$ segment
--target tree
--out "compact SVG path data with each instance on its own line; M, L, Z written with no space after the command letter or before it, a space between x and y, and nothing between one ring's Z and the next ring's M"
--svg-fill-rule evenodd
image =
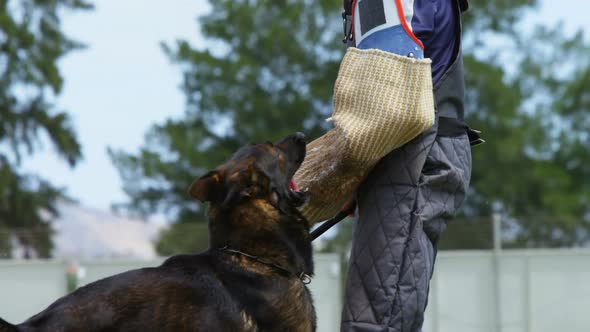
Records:
M501 1L471 0L472 10L464 16L464 48L467 88L466 97L467 121L474 128L482 130L488 143L473 150L474 169L470 194L462 213L440 244L446 248L482 248L491 246L491 214L500 212L506 222L505 243L509 246L558 246L582 244L590 239L589 180L587 164L590 155L585 152L590 124L586 114L590 101L585 87L590 77L587 49L580 36L569 37L559 33L559 27L526 27L521 18L535 11L537 0ZM340 3L331 1L305 1L297 2L256 0L252 1L211 1L211 12L201 19L202 30L214 46L198 50L185 41L163 47L168 56L183 69L187 108L185 116L153 127L146 137L146 143L138 155L112 150L111 155L123 178L130 200L125 207L141 214L168 213L179 223L205 220L199 206L187 197L186 190L192 179L219 164L241 145L251 141L267 141L296 130L303 130L313 139L325 130L322 120L331 110L332 88L344 47L339 41L341 37ZM344 248L351 229L348 225L328 248Z
M40 1L34 0L14 1L0 0L0 141L2 145L0 152L0 251L3 256L10 256L12 237L16 238L25 249L28 257L34 252L41 257L49 257L52 248L50 218L58 213L55 208L56 199L62 195L62 191L41 178L31 174L24 174L17 169L23 158L35 152L46 137L54 146L56 153L72 166L81 158L81 149L67 114L56 109L51 100L61 92L63 81L57 65L58 59L82 45L66 37L61 30L59 15L62 10L79 10L92 8L83 0L62 0Z
M165 213L177 223L174 227L183 227L183 223L204 222L205 218L199 205L187 195L188 186L194 178L217 166L245 143L271 141L296 131L305 131L309 138L323 134L324 119L331 111L332 87L343 51L339 41L341 30L337 3L330 1L224 1L210 1L211 13L201 18L201 29L215 47L202 50L194 48L186 41L180 41L173 45L164 45L164 50L173 62L182 68L184 76L183 89L187 97L186 116L153 127L146 136L146 143L137 156L119 151L111 151L111 156L124 181L124 189L131 199L123 206L138 214ZM181 241L172 234L185 234L173 231L164 236L158 248L172 247ZM186 251L199 247L194 245Z
M474 10L466 18L466 69L468 122L475 128L482 128L488 140L487 144L473 150L472 192L464 209L463 222L487 216L483 232L490 234L492 212L500 213L504 222L504 242L507 247L554 247L584 245L589 240L590 185L587 168L583 164L589 157L580 147L587 145L589 124L586 114L589 108L588 91L579 87L588 81L590 60L587 56L589 50L581 32L573 36L564 36L561 25L527 27L521 18L534 12L537 1L497 2L473 1ZM468 237L455 238L455 247Z

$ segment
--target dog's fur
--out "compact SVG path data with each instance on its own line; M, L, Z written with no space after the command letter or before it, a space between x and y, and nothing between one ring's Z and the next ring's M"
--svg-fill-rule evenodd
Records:
M309 291L298 276L301 272L312 275L312 252L308 223L296 209L306 200L306 194L289 189L289 182L305 157L305 144L302 134L294 134L275 144L249 145L238 150L230 160L193 183L189 193L201 201L210 203L209 215L210 249L200 254L174 256L166 260L161 266L130 271L101 280L83 287L51 304L48 308L16 327L0 320L0 331L273 331L315 331L315 314ZM260 257L256 259L235 252L219 249L225 247Z

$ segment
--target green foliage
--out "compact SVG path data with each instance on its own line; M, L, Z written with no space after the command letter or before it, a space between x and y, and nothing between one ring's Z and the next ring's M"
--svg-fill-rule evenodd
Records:
M169 256L180 253L198 253L208 248L208 231L207 224L202 222L178 222L168 229L162 231L158 242L156 246L156 250L160 255Z
M51 232L48 222L48 216L57 214L54 206L55 200L61 195L60 191L44 180L32 175L22 174L17 170L23 158L33 153L39 146L43 137L47 137L54 147L59 156L72 166L81 158L81 149L71 125L69 117L63 112L56 110L51 103L52 98L60 93L63 83L57 64L60 58L69 52L82 46L63 35L60 26L59 14L63 9L74 10L91 8L88 3L78 0L53 0L49 1L29 0L14 1L0 0L0 183L0 248L3 256L8 256L11 248L10 237L15 237L29 254L33 251L41 257L49 257L52 246L50 238Z
M249 142L262 142L276 139L296 131L305 131L310 137L319 136L323 131L324 120L331 111L332 87L343 51L340 39L340 20L337 3L332 1L210 1L211 13L201 19L201 28L213 46L205 50L194 48L186 40L163 46L170 59L183 70L184 79L182 87L187 97L187 108L185 116L153 127L146 137L146 143L138 154L134 155L119 151L109 151L124 181L124 189L131 200L122 206L140 214L165 213L179 223L204 222L205 218L199 205L187 195L188 186L194 178L217 166L239 147ZM158 248L174 248L179 251L189 251L199 245L190 245L184 249L167 244L169 233L163 236ZM191 234L197 242L200 234Z
M589 145L590 119L586 114L590 106L588 49L581 35L569 37L560 33L560 27L526 26L522 19L525 14L534 12L538 1L529 0L493 1L471 0L471 9L464 17L464 50L467 88L466 97L467 120L472 127L483 131L488 143L473 150L473 171L471 191L463 212L449 229L440 246L446 248L489 248L491 244L491 213L501 211L506 222L505 242L507 246L520 247L545 246L569 246L587 243L590 237L590 177L588 165L590 157L586 150ZM205 218L199 206L187 197L186 190L192 179L219 164L240 146L248 142L272 140L299 129L314 139L325 130L322 120L330 113L332 89L344 47L341 42L340 1L282 1L258 0L254 1L210 1L212 11L201 19L201 28L211 43L207 49L197 49L184 40L163 48L184 73L183 89L187 97L186 116L154 126L147 135L145 144L138 155L112 150L111 155L123 178L125 189L130 198L125 207L140 214L166 213L180 223L203 222ZM346 249L351 226L341 226L342 230L327 247L333 250ZM159 246L169 254L189 247L170 245L181 241L170 233L163 236ZM187 236L196 238L196 231Z
M482 27L479 21L487 21L480 16L489 14L478 9L480 5L489 6L489 2L473 1L473 11L467 14L469 24L466 28L466 72L468 121L472 127L483 130L488 143L473 150L472 193L468 199L463 218L468 219L491 215L494 210L503 214L505 232L504 241L507 247L557 247L582 245L588 242L590 232L590 184L588 180L588 168L583 166L589 155L582 146L588 146L589 121L587 115L590 94L580 86L587 82L590 66L589 49L581 33L574 36L564 36L561 25L553 27L542 26L530 27L509 18L516 12L516 18L529 11L534 2L505 3L505 11L510 12L505 22ZM496 41L486 43L489 38Z

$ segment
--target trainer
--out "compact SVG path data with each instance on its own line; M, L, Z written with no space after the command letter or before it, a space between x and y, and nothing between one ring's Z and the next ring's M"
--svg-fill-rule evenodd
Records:
M357 192L358 220L354 233L341 325L341 331L383 331L414 332L421 331L428 298L429 283L433 272L437 244L440 237L464 200L471 173L471 157L470 144L481 142L478 136L464 124L464 80L461 50L461 15L468 7L467 0L344 0L345 34L349 46L365 49L375 48L405 56L431 59L436 112L436 125L402 147L389 154L376 166Z

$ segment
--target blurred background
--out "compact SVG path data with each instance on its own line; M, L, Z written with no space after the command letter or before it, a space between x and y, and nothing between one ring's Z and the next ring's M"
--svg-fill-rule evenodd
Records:
M204 208L185 194L192 180L220 163L244 143L274 140L295 131L304 131L310 140L326 132L335 77L344 52L340 0L252 0L248 1L204 0L0 0L0 292L0 317L18 323L80 285L131 268L158 264L165 257L176 253L197 252L208 246ZM473 149L473 176L468 200L440 242L436 271L432 282L425 331L589 331L590 279L590 80L589 2L578 0L470 0L471 8L464 16L464 45L467 120L471 127L481 130L487 143ZM317 242L317 276L312 284L320 316L320 331L338 331L342 284L354 221L347 219Z

